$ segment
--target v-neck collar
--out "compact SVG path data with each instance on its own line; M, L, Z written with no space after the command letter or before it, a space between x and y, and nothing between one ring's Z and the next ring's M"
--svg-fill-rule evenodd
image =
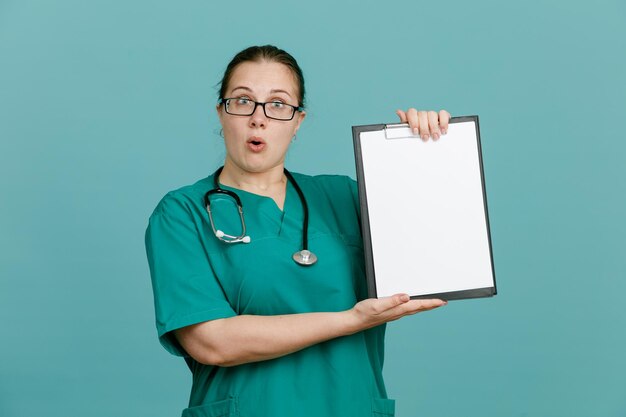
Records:
M284 214L287 208L289 201L294 197L290 195L294 192L293 186L289 180L287 180L286 187L285 195L285 199L283 203L283 209L281 210L278 206L275 200L271 197L251 192L227 185L223 184L218 181L218 184L220 188L228 190L237 194L241 199L244 195L246 200L255 200L260 203L264 206L273 206L274 210L279 213Z
M252 238L259 233L268 236L272 236L290 239L296 239L300 243L303 230L304 209L303 204L292 182L288 179L286 185L285 200L283 206L283 210L280 210L273 198L247 191L223 184L219 181L219 188L233 192L241 199L243 211L247 229Z
M254 207L257 212L254 216L260 216L268 220L275 227L274 232L280 237L283 233L285 222L288 218L290 224L294 221L300 223L303 215L303 211L300 207L301 203L294 187L291 181L287 180L286 185L285 200L283 204L283 210L280 209L273 198L233 187L218 182L219 186L224 189L236 193L242 201L242 205L245 217L250 215L250 209Z

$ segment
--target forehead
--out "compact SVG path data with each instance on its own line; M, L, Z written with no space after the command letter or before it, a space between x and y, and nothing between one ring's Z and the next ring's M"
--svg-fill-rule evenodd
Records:
M230 92L239 87L245 87L258 94L267 94L273 90L283 90L289 93L293 97L297 97L298 89L296 78L290 68L281 63L264 61L258 62L252 62L248 61L240 64L233 71L226 90Z

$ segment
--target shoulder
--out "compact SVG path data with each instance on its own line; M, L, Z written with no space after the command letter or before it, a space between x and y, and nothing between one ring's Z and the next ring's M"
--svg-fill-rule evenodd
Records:
M151 217L162 215L175 216L184 213L193 213L204 209L204 205L203 201L205 193L212 188L213 180L213 175L199 180L192 184L184 186L166 193L159 202L153 212Z
M294 178L303 190L306 195L310 195L316 199L323 199L327 200L334 206L348 206L358 208L359 204L357 182L348 176L342 175L316 175L312 176L296 173L292 173Z
M356 187L356 181L345 175L330 175L326 174L322 175L314 175L314 176L297 173L292 173L293 177L298 183L311 188L331 192L344 192Z

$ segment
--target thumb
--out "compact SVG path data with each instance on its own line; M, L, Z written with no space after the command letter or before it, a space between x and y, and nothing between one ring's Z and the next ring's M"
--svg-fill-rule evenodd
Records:
M410 298L408 294L400 293L401 294L397 294L387 297L385 297L381 300L384 300L383 305L386 311L387 310L407 302L411 299Z

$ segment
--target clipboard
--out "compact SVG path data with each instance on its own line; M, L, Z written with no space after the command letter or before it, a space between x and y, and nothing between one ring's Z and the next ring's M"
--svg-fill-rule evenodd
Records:
M411 132L407 124L383 124L352 126L361 213L368 295L374 298L406 292L413 299L435 298L454 300L493 296L497 294L483 169L478 116L451 117L447 134L436 141L430 140L425 142Z

